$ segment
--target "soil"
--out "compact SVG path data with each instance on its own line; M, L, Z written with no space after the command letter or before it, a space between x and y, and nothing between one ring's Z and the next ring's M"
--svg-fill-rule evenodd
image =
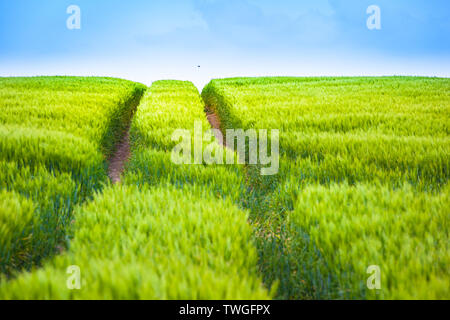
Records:
M129 130L127 130L121 141L117 144L115 153L114 153L109 162L108 175L111 180L113 184L119 183L121 179L121 176L124 170L125 163L127 162L130 157L130 147Z
M221 124L220 121L219 117L214 112L208 111L206 113L207 119L213 129L217 129L221 131L223 136L223 133L220 127ZM226 147L226 142L224 137L219 137L216 134L216 138L219 142L221 138L223 139L222 142L223 146Z

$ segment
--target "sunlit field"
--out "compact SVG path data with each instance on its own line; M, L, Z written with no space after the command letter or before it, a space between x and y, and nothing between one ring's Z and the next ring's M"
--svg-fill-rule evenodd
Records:
M281 280L277 297L284 298L366 299L449 298L449 273L450 253L448 232L450 218L448 185L450 157L450 83L448 79L392 77L388 78L243 78L214 80L202 91L206 106L219 114L223 128L276 128L280 130L280 174L263 180L249 167L250 184L257 199L251 205L251 219L260 252L260 264L267 284ZM366 272L370 266L378 266L382 273L381 290L369 290L366 281L369 276Z
M213 80L200 92L192 83L185 81L156 81L149 87L130 81L110 78L37 77L33 78L0 78L0 299L360 299L450 299L450 241L450 188L448 183L450 158L450 79L402 77L364 78L238 78ZM249 154L239 155L246 164L177 164L172 161L172 153L178 142L173 139L173 132L180 129L193 134L195 122L207 130L216 124L226 138L226 129L256 129L279 130L279 171L273 175L260 175L261 163L249 164ZM122 140L130 150L117 183L107 178L112 159L118 151ZM235 158L239 156L211 135L208 142ZM216 116L216 123L208 122L210 114ZM80 282L71 276L81 274Z

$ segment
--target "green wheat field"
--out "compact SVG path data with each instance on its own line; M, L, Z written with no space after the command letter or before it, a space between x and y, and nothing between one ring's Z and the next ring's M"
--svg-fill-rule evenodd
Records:
M450 299L450 171L450 79L413 77L319 78L284 77L219 79L210 81L200 93L192 83L185 81L156 81L149 87L128 80L90 77L33 77L29 78L0 78L0 299ZM176 144L171 138L173 131L180 128L193 132L195 121L210 129L206 114L215 113L220 121L220 129L279 129L280 168L277 175L261 176L259 164L231 165L176 165L171 160L171 153ZM108 176L109 160L129 127L131 153L119 183L113 185ZM78 289L69 288L67 267L79 266L82 286ZM379 289L368 288L368 266L379 266L381 284Z

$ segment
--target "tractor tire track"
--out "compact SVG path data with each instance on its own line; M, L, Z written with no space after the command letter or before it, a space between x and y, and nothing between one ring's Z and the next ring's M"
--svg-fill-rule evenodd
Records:
M124 170L125 166L131 155L130 146L130 138L129 129L127 129L123 137L120 142L116 145L115 151L109 161L108 173L109 179L110 177L112 183L115 184L120 183L122 174Z

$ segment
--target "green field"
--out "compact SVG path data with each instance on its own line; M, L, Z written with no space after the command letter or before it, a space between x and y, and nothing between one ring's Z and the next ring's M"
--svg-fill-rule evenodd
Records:
M129 81L105 78L45 77L35 78L0 78L0 189L12 191L33 201L34 213L21 233L17 233L17 239L10 239L10 229L16 229L16 213L8 210L2 211L2 228L6 231L1 233L0 271L7 275L24 268L29 270L41 264L41 260L63 250L68 241L68 230L71 224L73 207L87 200L107 182L107 158L112 154L114 146L120 138L127 125L146 87Z
M280 171L278 176L262 179L248 166L249 181L258 200L251 206L253 224L257 229L261 265L266 283L281 280L278 298L450 298L448 273L450 246L448 233L450 217L448 184L450 157L450 81L446 79L393 77L389 78L239 78L210 81L202 93L207 108L220 114L223 130L230 128L280 129ZM366 269L372 265L380 266L382 290L368 290Z
M202 121L208 126L203 110L202 101L197 90L191 83L178 81L162 81L152 85L143 98L131 125L132 155L122 185L111 186L96 194L93 201L76 211L73 239L67 252L48 262L40 269L30 273L25 273L10 281L3 281L0 285L0 298L7 299L242 299L266 299L271 296L263 286L257 271L257 253L251 239L252 231L247 222L248 213L242 210L235 204L238 200L239 188L232 187L244 184L238 168L228 167L214 168L201 165L180 167L170 162L170 151L173 144L170 139L172 128L191 128L194 120ZM81 290L70 290L66 285L66 267L77 264L83 275L83 286ZM31 210L23 203L24 211Z
M192 83L181 81L156 81L149 88L130 81L108 78L37 77L33 78L0 78L0 295L0 299L406 299L450 299L450 241L450 188L448 184L450 155L450 83L448 79L408 77L358 78L244 78L212 80L200 94ZM278 129L280 133L280 168L277 175L260 176L261 165L176 164L171 161L171 152L178 143L171 138L174 130L183 129L193 135L195 121L205 130L210 128L205 111L217 114L223 134L228 129ZM108 162L129 126L131 153L120 183L112 186L107 176ZM79 266L82 288L73 290L67 286L67 267ZM366 285L370 265L380 269L381 288L372 290Z

